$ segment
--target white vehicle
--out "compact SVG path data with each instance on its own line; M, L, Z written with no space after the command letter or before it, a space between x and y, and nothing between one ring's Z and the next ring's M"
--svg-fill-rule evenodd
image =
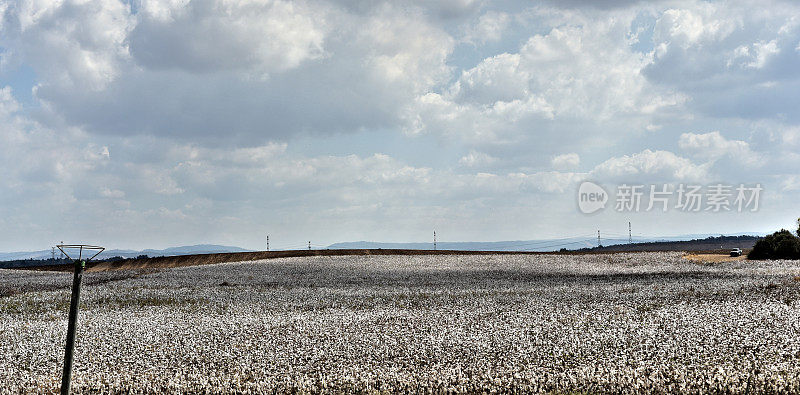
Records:
M742 250L739 248L735 248L730 251L730 256L733 257L737 257L742 255Z

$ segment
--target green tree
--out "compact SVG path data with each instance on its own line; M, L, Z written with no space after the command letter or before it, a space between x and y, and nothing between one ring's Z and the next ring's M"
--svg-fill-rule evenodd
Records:
M765 237L757 242L752 250L748 255L748 259L800 259L800 239L792 234L791 232L785 229L781 230Z

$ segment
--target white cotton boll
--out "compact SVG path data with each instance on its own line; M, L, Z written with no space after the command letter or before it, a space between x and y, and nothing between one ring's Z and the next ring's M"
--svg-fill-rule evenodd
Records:
M682 258L682 253L622 253L594 255L370 256L290 258L167 269L153 272L128 271L85 274L72 388L81 392L269 392L428 391L615 392L712 392L724 388L743 393L748 386L794 393L800 389L800 346L793 324L800 295L794 276L800 274L800 264L792 261L752 262L699 265ZM58 388L71 278L69 274L0 270L0 378L10 392L42 392ZM749 371L754 364L760 367L757 375Z

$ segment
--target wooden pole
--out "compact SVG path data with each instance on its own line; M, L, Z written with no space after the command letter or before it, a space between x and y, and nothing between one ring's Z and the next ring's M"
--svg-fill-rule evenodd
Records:
M62 378L61 391L61 395L68 395L70 392L71 379L75 341L80 295L80 288L83 270L85 267L85 261L79 259L75 261L69 317L68 328L65 350L65 354Z

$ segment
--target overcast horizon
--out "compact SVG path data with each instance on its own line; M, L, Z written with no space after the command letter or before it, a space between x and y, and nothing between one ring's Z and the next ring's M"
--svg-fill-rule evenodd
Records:
M607 233L627 235L630 221L635 235L659 236L796 230L800 193L800 4L789 1L472 1L236 1L0 0L0 251L43 250L60 241L102 245L108 248L152 249L209 243L260 250L268 233L274 250L311 242L317 246L349 241L428 242L435 230L440 241L493 241L546 239ZM651 186L674 199L685 186L702 186L703 207L689 211L676 200L650 205ZM579 203L579 187L589 180L606 192L608 201L591 214ZM619 192L632 185L643 186L640 209L620 203ZM714 186L726 187L730 199L725 207L709 205ZM737 202L737 188L759 194Z

